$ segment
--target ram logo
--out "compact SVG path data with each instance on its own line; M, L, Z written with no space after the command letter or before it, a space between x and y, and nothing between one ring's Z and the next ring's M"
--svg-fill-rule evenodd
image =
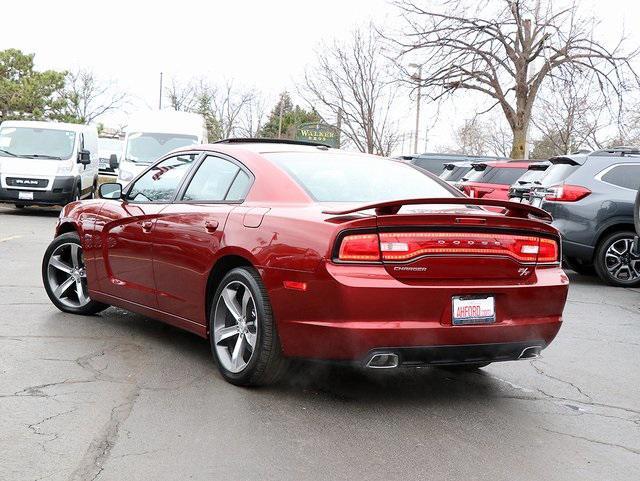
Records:
M518 272L521 277L523 277L527 276L530 272L529 268L524 268L524 267L518 269Z

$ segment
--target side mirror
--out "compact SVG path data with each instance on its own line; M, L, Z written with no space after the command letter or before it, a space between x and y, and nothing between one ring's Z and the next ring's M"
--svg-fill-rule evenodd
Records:
M110 169L114 170L118 168L119 164L118 156L115 154L111 154L109 158L109 165Z
M122 196L122 185L118 183L104 183L99 186L99 192L100 198L107 199L120 199Z
M87 150L82 149L78 153L78 159L77 161L79 164L88 165L91 163L90 154L91 153Z

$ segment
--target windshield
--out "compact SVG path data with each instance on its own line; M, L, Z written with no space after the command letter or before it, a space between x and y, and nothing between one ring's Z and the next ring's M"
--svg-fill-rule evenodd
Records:
M75 142L75 132L70 131L28 127L2 127L0 130L0 155L5 155L29 158L35 158L39 157L59 159L69 159L73 154Z
M191 145L195 145L198 141L197 136L193 135L172 134L141 132L135 132L128 135L126 148L125 159L133 162L142 163L151 163L174 149Z
M341 152L298 152L294 153L268 153L263 155L283 168L317 202L373 202L414 198L425 198L454 197L453 193L438 181L407 164L379 157L358 155Z

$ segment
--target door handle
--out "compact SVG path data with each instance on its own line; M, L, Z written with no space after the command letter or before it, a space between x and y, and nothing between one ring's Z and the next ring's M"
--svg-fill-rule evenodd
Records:
M142 224L142 229L145 233L149 233L151 230L153 226L153 222L151 221L143 221Z
M212 233L216 231L219 225L218 221L214 220L209 220L211 221L205 221L204 225L207 232Z

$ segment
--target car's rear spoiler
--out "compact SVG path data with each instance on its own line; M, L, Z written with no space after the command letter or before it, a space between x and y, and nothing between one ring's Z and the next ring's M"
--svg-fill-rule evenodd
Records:
M407 205L470 205L500 207L506 209L505 215L513 217L526 218L532 216L538 219L549 222L553 220L552 216L547 212L539 208L526 204L522 204L503 200L459 197L457 198L434 198L397 200L363 205L356 207L343 210L326 210L322 212L329 215L344 215L367 210L374 209L377 215L392 215L397 214L401 207Z

